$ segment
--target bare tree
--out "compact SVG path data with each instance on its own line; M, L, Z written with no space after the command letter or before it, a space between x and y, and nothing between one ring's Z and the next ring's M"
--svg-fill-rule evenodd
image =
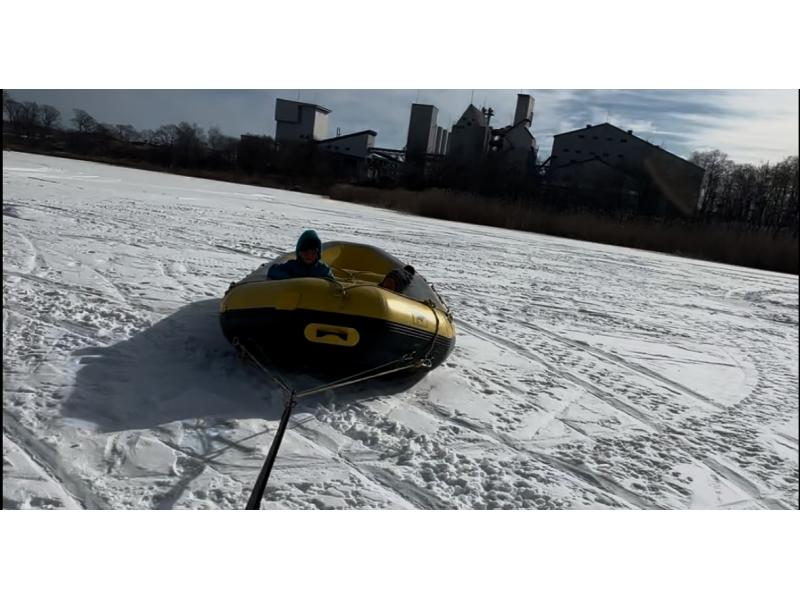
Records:
M688 160L705 169L703 181L701 187L698 211L708 215L715 214L720 208L721 188L733 165L727 154L718 150L714 150L706 152L694 152Z
M6 116L8 113L8 104L14 101L8 91L4 89L3 92L3 119L7 121Z
M235 138L222 134L218 127L212 127L208 132L208 145L212 154L210 158L211 163L217 167L224 165L233 165L237 159L239 140Z
M126 125L118 124L115 128L116 136L121 140L128 143L140 140L141 134L131 125Z
M95 132L98 128L98 122L87 112L81 109L75 109L73 118L71 120L75 125L79 133L90 133Z
M203 129L195 123L190 124L184 121L179 124L176 129L176 137L174 145L174 158L178 165L183 166L195 166L204 155L206 148L206 138Z
M22 132L29 137L36 134L40 123L40 114L39 105L35 102L24 102L22 107L20 124Z
M151 129L144 129L139 132L139 140L148 144L153 143L153 139L156 132Z
M701 194L703 201L701 213L706 219L741 224L749 228L766 229L776 232L788 230L796 234L798 223L798 156L790 157L774 165L768 163L757 166L749 164L735 164L722 152L715 150L708 152L695 152L690 159L706 169Z
M174 145L177 138L177 127L174 125L161 125L152 135L149 142L158 145Z
M117 135L116 126L106 123L97 123L97 124L93 132L97 135L103 137L111 139L116 139Z
M45 104L40 107L40 119L42 127L47 131L57 128L60 122L61 116L60 111L51 105Z
M25 114L25 105L12 99L7 99L4 106L8 117L9 124L11 129L18 133L21 132Z
M770 183L771 209L766 218L775 228L788 228L796 236L798 232L798 192L800 185L798 178L798 167L799 161L797 156L787 158L773 167Z
M231 142L235 142L236 139L223 134L218 127L213 127L209 129L207 136L208 140L208 146L215 151L225 151L230 146Z

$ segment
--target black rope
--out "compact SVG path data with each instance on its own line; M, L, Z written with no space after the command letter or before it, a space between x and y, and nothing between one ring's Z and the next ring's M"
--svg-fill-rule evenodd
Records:
M352 384L372 378L407 369L421 366L417 361L408 364L376 375L364 376L378 369L388 367L398 362L409 361L413 359L409 354L393 362L342 379L337 382L305 390L299 393L291 388L282 380L267 369L238 339L234 339L234 346L255 363L287 392L288 396L277 432L247 503L246 510L259 510L263 496L294 406L299 398L341 386ZM363 376L354 380L355 376Z
M255 484L253 488L245 510L259 510L262 499L279 449L293 408L296 403L294 392L286 402L277 433L273 441L266 459Z
M429 367L426 360L416 360L406 365L383 371L377 374L367 376L363 376L353 379L346 378L340 381L313 388L297 393L297 398L302 398L311 395L338 388L355 384L383 376L413 368L424 367ZM389 364L381 367L388 367L393 364ZM406 359L397 361L407 361Z
M416 360L416 352L404 356L399 359L341 379L332 383L305 390L299 393L291 388L281 379L270 372L238 339L234 339L234 346L253 361L290 395L286 402L277 432L247 503L246 510L259 510L274 463L289 421L293 407L297 404L297 399L328 390L357 383L362 381L417 367L431 368L430 357L435 347L436 341L439 335L440 322L436 307L430 303L436 322L435 329L430 345L424 358ZM375 374L370 375L373 371L392 366L399 362L412 362L405 365ZM261 352L260 348L256 344L257 349Z
M440 322L439 318L438 313L435 307L432 303L425 303L432 311L436 322L434 334L432 338L431 343L425 356L424 360L427 361L429 360L431 355L434 350L436 341L437 341L439 334Z

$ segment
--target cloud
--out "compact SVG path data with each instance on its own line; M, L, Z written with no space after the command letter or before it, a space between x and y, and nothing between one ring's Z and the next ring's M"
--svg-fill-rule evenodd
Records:
M798 152L797 138L798 124L797 97L796 92L774 91L695 90L583 90L573 92L561 99L548 119L552 126L546 129L539 127L536 132L543 150L540 154L548 155L552 145L552 134L580 128L585 125L608 121L625 130L632 129L635 134L686 158L693 151L713 148L725 151L736 161L756 163L767 160L775 161Z
M721 100L721 105L734 108L733 114L725 115L724 110L716 114L680 114L680 120L689 125L686 135L688 142L698 149L723 149L734 161L756 163L767 161L778 161L790 155L798 155L798 123L797 93L793 91L733 91Z

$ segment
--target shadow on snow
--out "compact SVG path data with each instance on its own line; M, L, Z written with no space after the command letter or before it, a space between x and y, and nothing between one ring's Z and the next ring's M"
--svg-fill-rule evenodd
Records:
M283 407L284 393L256 367L241 362L221 332L218 316L218 300L202 300L188 305L143 331L112 346L84 348L75 352L82 365L62 413L65 418L91 423L104 432L151 428L176 421L209 418L222 420L252 418L279 420ZM376 380L301 400L295 412L311 411L322 401L360 401L401 392L411 387L417 380L410 378L388 381ZM311 376L279 372L290 385L299 390L319 385L322 381Z

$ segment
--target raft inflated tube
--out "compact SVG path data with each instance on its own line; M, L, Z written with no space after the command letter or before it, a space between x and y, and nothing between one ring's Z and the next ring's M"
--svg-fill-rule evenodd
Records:
M275 281L265 279L269 266L293 258L295 254L287 254L261 267L231 288L220 303L220 317L223 331L228 340L254 346L270 360L293 364L305 370L333 370L346 375L392 363L408 355L429 359L434 367L443 362L452 351L455 343L455 329L449 312L434 289L418 273L403 294L384 289L376 284L392 269L402 267L402 263L378 248L354 243L332 242L323 245L322 258L333 270L336 281L317 278L299 278Z

